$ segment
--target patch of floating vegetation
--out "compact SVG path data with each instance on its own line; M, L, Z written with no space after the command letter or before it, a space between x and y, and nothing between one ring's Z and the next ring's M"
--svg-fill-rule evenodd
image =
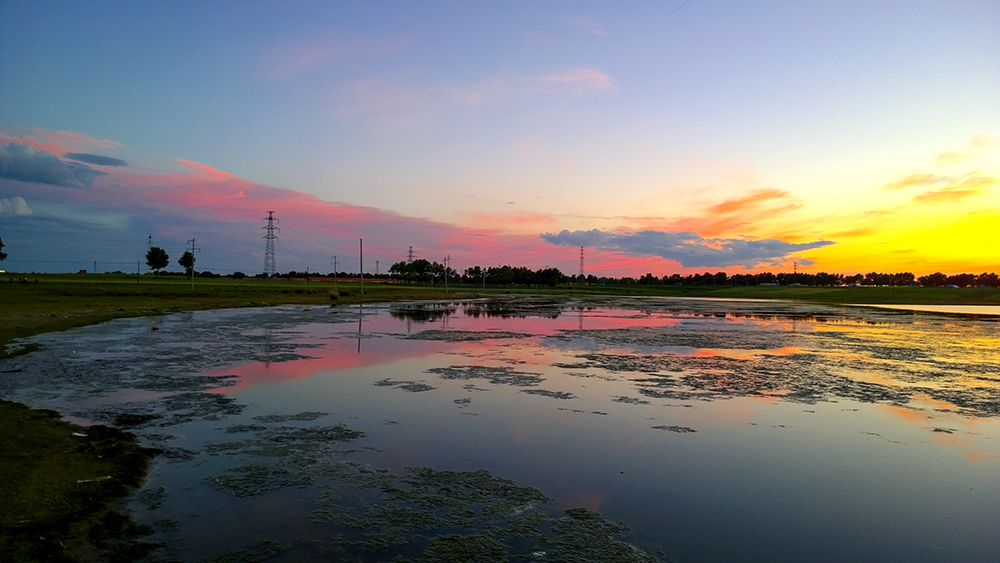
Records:
M626 404L641 405L650 404L650 401L645 400L641 399L624 396L618 396L613 398L613 401Z
M540 560L562 562L593 561L628 562L660 561L666 558L665 553L628 543L620 539L629 533L628 527L584 508L573 508L560 513L554 510L552 501L536 488L522 486L484 471L439 471L429 468L408 468L402 476L354 462L341 462L327 468L325 474L337 477L322 496L322 508L312 513L315 522L333 525L338 536L328 544L328 551L342 559L353 557L368 558L374 550L380 560L443 562L464 561Z
M539 373L519 372L510 367L503 366L499 367L479 366L472 365L470 366L454 366L431 368L425 372L439 375L442 379L451 380L458 380L483 379L494 385L505 385L531 387L538 385L544 380Z
M698 431L689 427L684 426L670 425L658 425L651 428L661 430L677 433L694 433Z
M237 550L228 551L206 560L202 563L256 563L269 560L286 552L291 548L289 543L270 540L265 540L256 543L251 549Z
M453 401L455 404L462 405L466 405L471 404L472 400L471 398L462 398L460 399L456 399Z
M504 331L477 331L455 330L428 330L409 335L405 338L411 340L428 340L452 342L478 342L488 340L528 338L534 336L530 334Z
M796 335L760 327L749 327L743 324L717 322L699 322L670 326L621 328L617 329L584 330L572 329L564 330L550 338L556 340L574 340L584 338L602 347L627 348L673 348L763 350L794 346L788 342Z
M255 432L266 429L266 426L254 424L238 424L236 425L231 425L225 428L225 432L230 433L236 433Z
M276 423L292 421L312 421L329 415L330 413L314 411L308 411L290 415L273 414L256 416L252 419L264 423Z
M578 398L573 394L568 392L558 391L553 391L542 389L525 389L520 391L524 393L543 396L556 399L561 399L565 400Z
M436 389L437 388L423 382L405 381L394 380L387 378L375 382L373 385L385 387L391 387L411 392L422 392Z
M126 403L85 411L84 417L91 420L109 420L130 428L155 426L162 427L174 426L200 420L220 420L224 417L241 413L245 407L237 402L235 398L213 393L201 392L185 392L165 396L156 400Z
M260 463L254 463L247 465L230 469L228 473L217 477L208 477L204 481L220 490L231 492L234 496L241 497L255 496L289 487L305 488L312 484L313 480L311 476L272 464Z

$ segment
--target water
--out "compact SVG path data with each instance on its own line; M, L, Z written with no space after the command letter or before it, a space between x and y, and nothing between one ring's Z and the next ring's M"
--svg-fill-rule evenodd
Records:
M910 561L984 561L1000 552L1000 326L995 319L782 303L611 299L586 301L519 300L209 311L109 323L35 338L42 350L0 363L0 394L33 406L55 408L74 421L127 424L147 444L164 449L132 505L138 520L157 530L149 539L166 543L153 560L262 559L277 561L324 560L456 559L562 561L576 554L592 560L769 561L905 560Z

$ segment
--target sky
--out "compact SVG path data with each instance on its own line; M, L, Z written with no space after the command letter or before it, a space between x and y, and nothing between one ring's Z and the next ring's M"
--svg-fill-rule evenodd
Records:
M176 259L195 242L198 271L262 273L265 217L273 210L279 226L276 270L330 272L335 256L339 271L376 273L413 255L458 269L506 264L579 273L582 246L585 274L620 276L786 271L950 273L1000 270L1000 2L984 1L758 1L701 0L649 2L336 2L318 1L78 2L6 0L0 4L0 230L8 271L144 270L149 240Z

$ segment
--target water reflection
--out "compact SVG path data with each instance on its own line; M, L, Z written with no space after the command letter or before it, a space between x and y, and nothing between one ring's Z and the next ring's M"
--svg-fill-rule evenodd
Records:
M556 544L599 558L596 544L573 543L573 536L598 538L604 547L627 541L633 561L659 559L769 561L872 559L977 561L998 551L996 476L1000 470L1000 333L996 322L793 304L618 299L601 301L510 300L207 312L165 317L155 332L142 320L125 320L40 338L42 351L0 365L0 390L7 397L99 422L128 421L144 440L167 451L151 475L147 491L159 491L156 503L137 504L139 519L157 528L156 540L175 546L158 555L163 560L263 555L253 541L266 538L288 560L428 558L452 541L527 560L561 560ZM561 510L572 507L599 510L605 516ZM220 532L210 538L199 532L207 526ZM504 491L486 500L482 490ZM630 525L631 535L609 522Z

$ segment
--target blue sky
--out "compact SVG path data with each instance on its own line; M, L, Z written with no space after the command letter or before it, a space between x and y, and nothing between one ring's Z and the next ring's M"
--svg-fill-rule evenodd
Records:
M204 224L221 213L203 193L186 193L183 187L226 174L302 202L305 195L335 206L356 206L372 216L350 233L334 233L290 203L277 214L316 245L284 249L288 270L352 249L354 238L381 237L383 262L400 261L411 243L430 259L456 253L460 267L475 265L485 251L496 261L574 271L579 252L540 235L600 230L607 240L672 240L693 232L712 268L752 268L756 254L739 255L740 247L795 248L756 263L769 270L794 258L836 271L886 264L901 270L987 268L998 263L984 244L957 258L934 240L984 235L965 226L987 225L1000 214L996 177L1000 174L1000 6L995 2L641 2L383 3L359 2L13 2L0 5L0 130L4 141L48 151L66 166L90 166L99 173L84 194L9 172L0 176L0 235L20 260L49 260L60 245L42 238L51 229L113 240L144 240L153 228L175 247L186 239L180 230L224 238L246 250L218 269L257 269L263 242L246 238L269 208L231 218L233 225ZM665 246L619 246L592 247L594 265L616 275L685 271L686 265ZM114 167L75 160L65 154L94 154L128 163ZM939 181L909 182L905 191L885 188L921 174ZM166 184L179 206L166 210L159 195ZM45 145L66 132L76 134L75 144ZM410 226L397 233L386 226L391 215ZM21 200L37 214L14 214ZM913 231L916 221L935 232Z

